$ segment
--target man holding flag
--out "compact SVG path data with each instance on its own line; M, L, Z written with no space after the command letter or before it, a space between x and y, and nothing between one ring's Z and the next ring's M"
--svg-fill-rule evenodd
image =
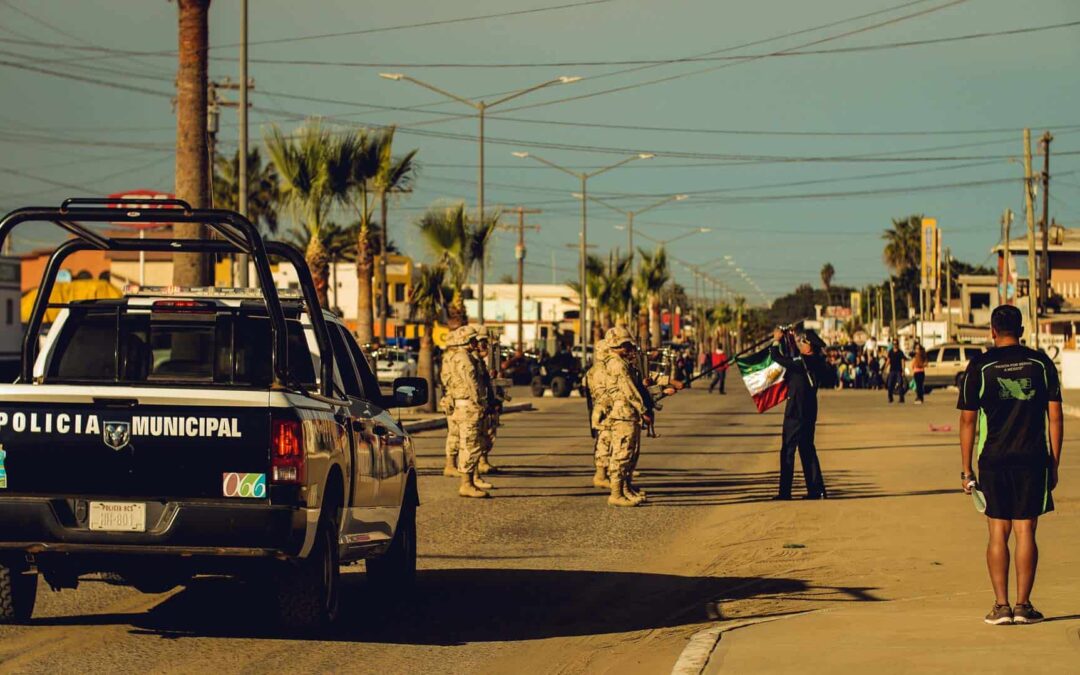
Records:
M790 500L794 475L794 460L797 449L801 460L807 491L806 499L823 499L827 497L814 442L817 413L817 397L818 379L824 363L821 354L824 344L812 330L795 335L778 328L774 331L772 345L756 353L736 360L737 365L760 413L786 400L780 458L780 485L776 500ZM786 342L787 354L781 345Z

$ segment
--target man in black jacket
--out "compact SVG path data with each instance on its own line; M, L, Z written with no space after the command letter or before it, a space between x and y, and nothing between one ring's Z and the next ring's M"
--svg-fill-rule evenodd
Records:
M773 334L774 339L770 352L771 359L784 367L788 393L784 417L782 444L780 456L780 479L779 494L773 499L790 500L794 475L794 457L797 449L801 460L807 491L806 499L823 499L827 496L814 441L818 408L817 401L818 381L824 365L821 351L824 346L819 337L813 332L799 333L794 340L799 355L788 357L780 346L785 334L782 330L776 329Z

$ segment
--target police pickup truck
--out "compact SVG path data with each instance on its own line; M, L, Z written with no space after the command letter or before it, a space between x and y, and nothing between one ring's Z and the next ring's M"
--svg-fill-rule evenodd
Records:
M390 396L382 395L367 358L337 317L320 309L311 275L298 251L281 243L263 242L249 221L229 211L193 209L179 200L155 212L101 200L69 200L59 209L30 208L9 213L0 223L0 247L14 226L27 221L52 221L75 235L59 246L47 266L24 342L20 377L15 384L0 385L0 622L26 621L33 613L39 574L52 589L75 588L83 574L109 572L144 592L163 592L202 574L228 575L251 581L284 626L305 629L332 621L339 610L339 565L363 559L373 588L404 592L415 577L417 481L412 441L386 409L425 403L428 395L424 379L399 378ZM77 251L95 249L250 254L261 287L257 289L142 288L121 298L49 305L49 292L64 259ZM177 240L103 237L86 222L200 222L219 233L219 239ZM269 260L271 254L293 265L301 281L299 295L275 290ZM49 316L54 319L45 333L41 324Z

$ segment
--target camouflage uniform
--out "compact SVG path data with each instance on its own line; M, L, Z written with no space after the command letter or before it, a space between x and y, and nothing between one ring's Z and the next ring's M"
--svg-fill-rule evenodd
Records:
M481 346L480 351L471 353L476 366L482 389L486 392L488 404L484 411L482 418L481 438L481 455L478 466L479 474L493 473L495 469L488 461L489 455L493 448L498 426L498 411L499 403L488 366L485 347ZM473 329L479 343L490 345L490 337L486 329L478 326Z
M460 358L460 354L467 354L467 339L463 330L458 328L448 334L440 372L440 379L443 395L439 402L439 409L447 416L447 436L445 444L445 451L446 461L443 472L444 476L458 476L457 468L460 445L460 430L458 426L458 419L453 415L454 409L454 398L452 392L461 388L454 380L454 369L449 366L456 359Z
M646 404L636 383L630 365L619 355L614 354L604 362L605 394L609 402L609 420L611 452L608 469L611 490L608 503L617 506L635 506L642 500L626 492L624 487L631 474L633 460L639 449L642 417L647 411ZM632 338L624 327L610 330L607 340L611 347L626 343L632 344Z
M482 416L487 404L487 393L482 387L473 358L465 348L451 351L449 357L444 360L443 368L448 382L447 396L453 400L453 410L450 417L454 429L448 435L455 435L458 453L457 468L461 476L460 496L485 497L489 495L476 486L475 474L481 454L481 440ZM472 331L463 326L462 333L466 341L474 338Z
M616 356L611 352L605 339L601 339L594 344L594 360L586 375L586 385L592 401L592 408L590 416L590 423L594 436L594 463L596 470L593 480L594 487L609 489L610 485L607 475L611 448L611 436L608 416L610 405L606 390L605 361Z

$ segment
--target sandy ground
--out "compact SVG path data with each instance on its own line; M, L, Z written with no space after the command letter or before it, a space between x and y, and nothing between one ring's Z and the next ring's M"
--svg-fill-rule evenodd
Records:
M931 433L929 423L957 425L953 393L935 392L924 406L886 406L883 393L823 392L819 442L830 501L774 503L780 414L757 415L738 382L730 380L728 397L691 390L670 401L658 419L660 438L646 440L641 467L652 504L640 509L611 509L590 485L591 453L582 399L545 400L538 411L507 416L494 460L504 468L493 501L466 501L455 496L454 481L440 476L442 438L434 431L417 435L422 467L420 524L421 568L416 596L392 602L365 583L362 566L347 568L344 619L319 640L289 640L256 622L251 595L229 582L202 579L185 589L153 597L91 580L75 592L50 593L43 588L35 618L29 626L0 627L0 672L139 672L602 673L668 673L693 633L717 625L725 628L707 672L857 671L970 670L976 657L980 671L1013 670L1034 661L1046 672L1065 672L1080 660L1080 595L1069 572L1080 553L1074 520L1080 476L1065 459L1057 511L1042 526L1043 562L1034 601L1055 621L1032 627L991 628L980 621L992 602L983 562L984 524L955 486L959 459L955 432Z

